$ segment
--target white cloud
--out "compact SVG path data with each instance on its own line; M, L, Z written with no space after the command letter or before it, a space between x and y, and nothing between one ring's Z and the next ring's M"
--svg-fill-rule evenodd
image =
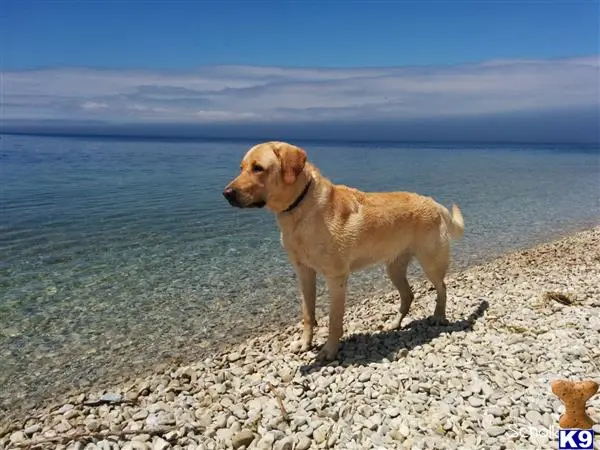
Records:
M56 68L22 71L5 71L2 75L2 105L4 119L21 119L104 120L114 122L167 122L204 123L236 121L305 121L381 119L394 120L436 117L451 117L593 107L599 104L599 80L600 56L556 60L509 60L450 66L439 66L350 69L229 66L204 67L197 70L184 72L113 70L82 68Z
M104 102L86 101L80 106L85 110L94 110L107 108L110 106Z

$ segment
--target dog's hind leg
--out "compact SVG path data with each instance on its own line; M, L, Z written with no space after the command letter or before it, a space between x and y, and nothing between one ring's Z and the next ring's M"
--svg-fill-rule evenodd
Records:
M393 321L389 327L389 329L397 329L401 328L402 322L408 313L414 297L412 290L408 282L407 275L407 269L413 254L407 253L400 255L392 262L386 266L387 273L390 279L399 292L401 300L400 312L400 316Z
M440 240L434 248L428 248L420 249L416 254L417 259L422 267L427 277L433 284L437 292L436 304L433 316L433 321L437 324L444 324L447 322L446 317L446 301L447 297L446 290L446 286L444 279L449 268L450 256L450 251L448 242Z

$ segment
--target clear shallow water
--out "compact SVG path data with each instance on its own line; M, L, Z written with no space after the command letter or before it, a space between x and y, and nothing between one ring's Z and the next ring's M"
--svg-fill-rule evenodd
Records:
M120 372L137 373L173 357L193 358L219 345L265 329L265 324L294 323L300 319L297 289L272 216L266 211L231 209L221 195L222 188L238 172L239 160L252 142L180 142L3 136L0 142L0 380L0 409L7 411L67 388L84 386L116 376ZM331 180L367 190L408 190L430 195L447 205L457 201L467 221L465 238L454 246L454 268L459 267L597 222L600 215L600 163L598 149L588 147L371 144L305 144L309 157ZM379 268L353 275L350 287L350 301L359 301L375 289L392 289ZM318 291L325 294L322 282Z

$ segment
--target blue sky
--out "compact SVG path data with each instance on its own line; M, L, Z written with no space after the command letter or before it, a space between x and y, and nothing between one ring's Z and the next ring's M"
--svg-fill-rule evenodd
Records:
M178 69L188 69L202 65L225 64L347 67L449 64L495 59L534 58L551 58L588 55L598 53L598 2L594 0L540 1L514 0L428 1L257 1L119 1L5 0L5 30L4 69L15 69L53 65Z
M75 129L106 133L125 133L204 134L217 131L223 135L250 134L292 139L296 134L364 139L469 140L599 141L600 54L598 47L598 0L540 1L513 0L345 2L155 1L57 1L4 0L0 26L2 45L2 94L0 102L4 130Z

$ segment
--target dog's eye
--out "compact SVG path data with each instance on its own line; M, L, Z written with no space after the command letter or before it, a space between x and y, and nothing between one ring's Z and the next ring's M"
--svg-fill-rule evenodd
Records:
M257 164L253 164L252 167L252 171L255 172L263 172L264 170L265 169L261 166Z

